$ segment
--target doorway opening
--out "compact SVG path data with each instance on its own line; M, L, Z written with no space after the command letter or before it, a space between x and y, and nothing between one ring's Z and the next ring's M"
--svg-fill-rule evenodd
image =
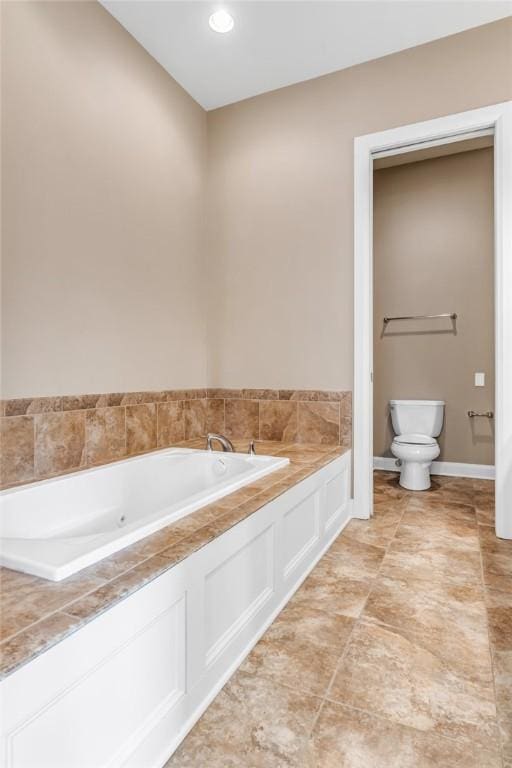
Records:
M354 393L354 515L363 518L371 516L373 509L374 419L374 371L382 379L386 366L379 363L380 347L374 361L374 343L385 342L396 357L410 364L408 388L393 390L401 393L388 400L413 400L451 402L443 416L443 425L454 426L441 437L445 464L464 465L477 464L487 483L492 475L492 461L494 452L496 503L496 534L504 538L512 538L512 516L509 510L512 497L512 249L510 241L510 224L506 212L512 204L510 173L512 169L512 104L509 102L357 138L355 142L355 370ZM466 326L470 306L467 301L468 272L451 265L460 277L458 289L453 295L465 312L444 304L449 299L444 289L420 291L421 278L428 274L428 256L414 271L410 289L402 273L408 269L412 274L414 250L438 247L443 235L448 240L450 226L458 216L464 228L464 216L459 212L444 217L444 225L415 243L411 225L414 215L414 204L428 188L424 178L415 199L402 188L402 208L410 208L410 220L397 218L395 228L406 234L405 243L394 249L391 266L384 278L393 287L393 281L405 289L393 298L395 309L374 311L374 251L373 246L374 202L377 207L376 227L392 228L388 217L382 221L380 203L374 196L391 179L404 181L409 177L428 175L429 166L462 166L464 154L484 161L494 174L494 214L492 218L492 268L481 281L482 292L489 286L485 299L488 310L482 309L483 292L477 299L481 316L487 315L486 331L481 345L472 342ZM443 367L453 366L462 346L467 344L467 354L460 361L486 370L473 370L463 423L455 413L461 409L456 397L433 396L418 372L419 365L414 355L429 348L431 356L436 354L437 344L437 363ZM391 435L392 419L383 415L382 394L379 388L375 428L375 442L385 443ZM465 427L469 427L473 453L460 454L461 458L478 457L473 461L455 461L457 442L463 440ZM463 471L460 466L436 466L435 470L458 476ZM474 347L483 347L481 362L477 365L469 360ZM389 455L379 456L383 461L400 459L391 450ZM487 416L470 416L468 412L493 413L495 420ZM447 267L440 255L436 264L439 272ZM401 249L403 245L411 254L411 264ZM481 409L484 388L489 402ZM419 383L424 387L418 395L412 392ZM453 342L462 342L456 356L452 354L456 348ZM420 299L436 307L418 306ZM483 373L488 386L480 387ZM445 173L449 182L458 176ZM428 376L436 376L430 364ZM374 187L374 174L381 174ZM393 192L387 203L393 204ZM405 302L408 310L399 309ZM491 383L494 368L495 386ZM397 321L383 318L405 318Z

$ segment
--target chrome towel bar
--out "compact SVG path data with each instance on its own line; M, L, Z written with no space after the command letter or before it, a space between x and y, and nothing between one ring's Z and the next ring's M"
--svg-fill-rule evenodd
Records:
M445 318L449 318L453 320L457 319L457 313L441 313L443 314L425 315L408 316L386 317L383 318L384 324L397 320L419 320L426 319Z
M467 413L468 417L472 418L477 417L484 417L492 419L494 415L492 411L481 412L477 412L473 410L469 410Z

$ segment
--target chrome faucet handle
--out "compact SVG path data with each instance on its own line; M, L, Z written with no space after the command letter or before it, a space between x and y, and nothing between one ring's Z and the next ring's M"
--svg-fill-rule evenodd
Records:
M256 455L255 442L254 440L251 440L249 444L248 453L251 455Z

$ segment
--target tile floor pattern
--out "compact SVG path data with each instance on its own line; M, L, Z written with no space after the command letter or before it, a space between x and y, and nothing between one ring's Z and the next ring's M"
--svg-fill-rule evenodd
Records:
M496 539L493 528L493 482L436 477L429 492L411 493L398 487L396 474L377 472L375 478L375 517L370 521L352 520L171 758L165 768L465 768L512 768L512 542Z

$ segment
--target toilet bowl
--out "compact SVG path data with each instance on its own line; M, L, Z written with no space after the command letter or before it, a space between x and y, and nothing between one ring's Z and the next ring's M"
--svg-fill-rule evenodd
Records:
M400 460L400 485L409 490L426 491L431 485L430 474L432 462L440 455L440 448L435 438L441 433L444 416L444 401L390 400L390 409L393 427L396 434L390 447L392 455Z
M391 445L391 451L394 456L401 461L400 485L409 490L427 490L431 484L430 474L431 464L440 454L440 449L436 440L429 436L418 434L396 436Z

